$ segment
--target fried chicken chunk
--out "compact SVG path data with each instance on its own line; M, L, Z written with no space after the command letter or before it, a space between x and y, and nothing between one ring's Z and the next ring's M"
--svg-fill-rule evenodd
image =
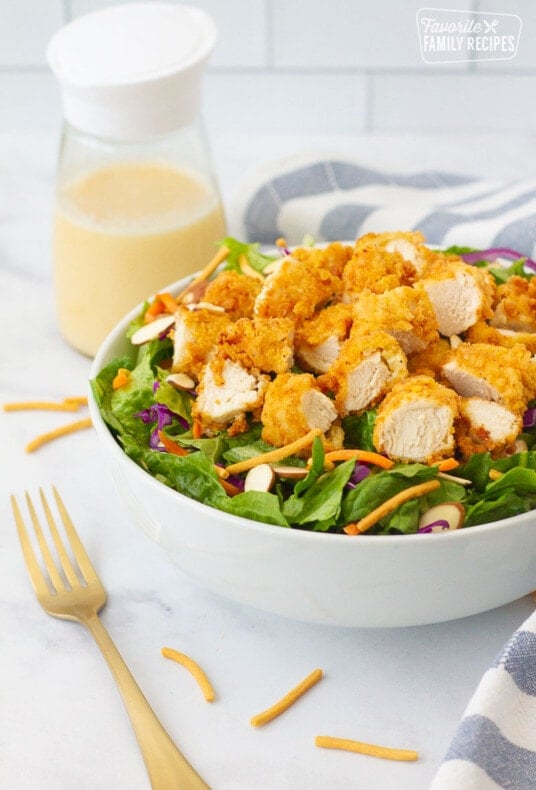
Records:
M362 292L354 307L354 320L356 324L363 323L368 323L390 334L397 340L405 354L420 352L439 337L437 330L438 326L432 305L426 293L420 293L410 286L400 286L383 293L377 294L367 290Z
M450 389L438 383L432 378L423 375L411 377L395 385L379 406L373 434L373 442L378 452L386 453L389 457L397 461L431 463L452 455L454 450L454 422L458 415L457 395Z
M340 277L319 262L316 266L314 256L305 257L301 260L292 256L288 256L280 261L272 273L267 276L255 303L255 314L261 317L278 317L291 318L297 322L311 317L317 310L332 301L340 294L342 286Z
M517 415L521 415L524 411L528 401L534 397L534 364L531 360L531 354L521 344L509 349L480 343L471 344L463 343L454 351L452 359L444 365L441 372L458 394L464 397L475 397L499 403Z
M491 326L484 321L480 321L468 329L465 336L468 342L473 343L485 343L502 346L506 348L510 348L518 344L525 346L533 355L536 354L536 332L524 331L519 331Z
M342 275L343 289L343 301L348 302L355 301L365 289L379 294L402 285L412 285L416 277L416 268L398 252L389 252L379 246L370 246L358 244Z
M229 318L234 321L242 317L249 317L253 315L255 300L262 287L262 283L256 279L239 273L233 270L224 270L216 276L214 280L209 282L203 295L203 301L223 307Z
M226 359L217 358L211 360L203 369L198 388L198 396L192 407L192 417L201 425L203 433L210 435L213 432L220 431L227 426L232 426L230 432L237 433L247 429L246 413L250 412L258 418L262 406L264 391L269 380L269 376L246 370L237 362Z
M299 374L285 373L276 377L266 388L261 416L263 440L275 446L281 446L291 443L316 428L326 435L337 418L337 412L333 403L320 389L314 377L308 373Z
M327 307L297 328L295 344L296 358L303 369L317 373L325 373L338 356L343 342L348 336L353 320L353 306L348 304L336 303Z
M218 357L238 362L243 368L248 369L258 368L261 372L278 374L288 371L293 363L294 323L290 318L256 318L242 318L227 326L220 335L216 351Z
M448 337L462 333L479 320L490 318L492 314L491 308L494 291L494 285L491 275L481 270L449 257L436 254L425 267L415 288L426 292L433 306L440 334Z
M360 327L354 325L349 337L342 347L341 352L326 374L319 377L319 382L323 389L334 393L337 412L342 417L352 413L359 413L377 403L392 387L395 383L407 376L407 367L406 358L398 342L388 333L368 326Z
M222 331L230 325L230 317L225 313L215 313L206 309L190 310L186 307L180 306L177 311L176 315L174 337L174 350L172 368L173 372L183 372L197 380L201 374L203 367L216 344Z
M529 280L519 276L515 275L497 287L497 301L491 323L495 327L517 331L528 332L536 332L536 277Z
M493 457L498 457L509 453L513 451L515 441L522 429L522 418L504 406L496 402L475 397L459 399L459 418L456 424L456 442L465 459L473 454L489 451Z

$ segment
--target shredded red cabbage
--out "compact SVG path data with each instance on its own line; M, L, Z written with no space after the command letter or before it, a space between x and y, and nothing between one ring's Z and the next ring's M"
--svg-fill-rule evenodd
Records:
M524 412L523 419L523 428L532 428L536 426L536 407L531 407Z
M354 469L347 483L347 487L352 489L370 474L370 471L369 467L363 464L356 462Z
M428 524L417 530L417 533L423 534L438 531L448 530L450 526L448 521L444 519L439 519L435 521Z
M245 479L237 475L229 475L225 480L243 492L245 487ZM221 468L225 468L224 464L220 462L216 462L215 465Z
M461 255L461 256L464 261L470 265L482 260L494 261L500 258L507 258L513 260L518 260L525 257L525 265L530 268L536 271L536 262L530 258L510 248L491 248Z

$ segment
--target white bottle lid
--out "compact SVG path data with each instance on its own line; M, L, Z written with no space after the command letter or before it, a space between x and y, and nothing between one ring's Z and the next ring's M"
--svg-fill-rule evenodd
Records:
M199 112L201 96L201 79L207 61L217 39L217 30L211 17L201 10L187 5L158 2L142 2L117 5L85 15L62 27L52 38L47 49L47 59L60 84L65 120L80 130L100 137L129 141L167 133L192 122Z

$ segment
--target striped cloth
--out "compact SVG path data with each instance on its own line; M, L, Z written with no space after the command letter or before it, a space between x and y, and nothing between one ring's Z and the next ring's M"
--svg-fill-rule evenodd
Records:
M270 245L281 235L291 244L300 244L307 233L317 241L352 240L367 232L419 229L429 243L447 246L454 244L468 245L483 249L490 247L510 247L532 258L536 250L536 181L502 181L440 171L408 172L385 172L345 159L304 155L274 162L256 170L239 185L232 213L238 220L237 236Z
M429 790L496 790L501 787L516 790L533 790L536 786L536 613L533 613L515 633L482 679L463 716L442 764Z

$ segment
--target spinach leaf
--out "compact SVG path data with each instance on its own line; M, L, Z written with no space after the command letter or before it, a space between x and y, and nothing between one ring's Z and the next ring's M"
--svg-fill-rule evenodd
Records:
M317 479L315 484L305 490L302 497L294 494L283 504L283 514L291 524L301 525L338 518L341 508L343 490L355 466L355 460L349 460L337 466L334 470L324 473Z
M219 507L229 513L258 521L289 528L289 524L281 511L279 499L275 494L257 491L244 492L220 502Z
M360 415L351 415L343 418L342 425L345 436L345 446L375 452L375 448L372 438L377 412L374 408L364 412Z

